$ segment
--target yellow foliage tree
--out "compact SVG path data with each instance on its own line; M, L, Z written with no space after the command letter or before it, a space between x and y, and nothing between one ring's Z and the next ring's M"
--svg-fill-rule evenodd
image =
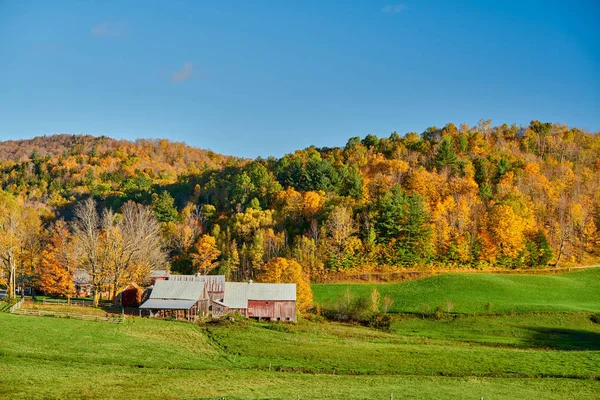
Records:
M206 275L219 264L215 262L221 253L216 246L216 240L213 236L207 235L203 235L198 240L195 246L196 254L192 254L193 265L200 273Z
M296 307L299 312L305 311L312 307L313 296L308 277L304 274L301 265L295 261L280 257L270 260L266 265L265 264L256 281L268 283L295 283L297 292Z

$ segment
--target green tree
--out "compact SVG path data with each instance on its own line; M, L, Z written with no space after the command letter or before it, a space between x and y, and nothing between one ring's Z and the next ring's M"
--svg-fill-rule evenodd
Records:
M153 192L152 197L152 208L157 218L161 222L173 222L178 220L178 213L176 208L174 205L174 198L166 191L164 191L159 195Z

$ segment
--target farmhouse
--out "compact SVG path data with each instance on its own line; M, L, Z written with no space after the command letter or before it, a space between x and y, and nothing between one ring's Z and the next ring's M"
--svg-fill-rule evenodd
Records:
M167 278L170 280L177 281L192 281L203 282L207 291L210 300L215 300L222 299L224 295L225 281L225 275L171 275Z
M241 314L250 318L254 318L280 321L296 321L296 284L282 284L256 283L250 282L225 282L224 295L222 300L212 300L212 311L215 316L237 311Z
M162 280L158 280L154 286L148 299L140 306L140 310L146 310L148 316L153 317L172 317L186 319L193 319L199 316L203 316L208 314L208 307L209 299L204 282L196 281Z
M73 274L75 290L78 296L82 296L83 297L91 295L91 288L90 275L88 271L84 269L75 269Z

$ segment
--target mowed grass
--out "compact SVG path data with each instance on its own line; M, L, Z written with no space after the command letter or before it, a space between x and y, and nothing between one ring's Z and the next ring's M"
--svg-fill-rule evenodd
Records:
M217 398L224 395L227 399L287 398L318 399L388 399L392 392L395 398L491 398L496 399L537 398L560 399L597 398L600 390L600 325L592 322L589 313L517 316L467 316L441 321L423 320L417 317L395 317L392 332L382 332L358 326L302 321L297 324L273 324L252 322L199 326L182 322L129 318L123 325L53 318L0 314L0 398L58 398L62 399L93 398L119 399L124 398ZM556 332L540 336L542 330Z
M247 368L353 375L380 375L385 374L408 375L512 377L566 377L586 379L600 379L600 326L591 322L588 315L566 315L558 317L547 315L516 319L497 317L481 317L473 323L466 316L462 322L428 321L424 324L416 318L394 322L394 332L386 333L355 326L332 324L303 323L293 326L253 323L243 326L213 327L207 328L207 334L235 365ZM571 348L579 351L551 351L552 348ZM456 334L447 332L456 329Z
M196 325L166 321L135 318L128 318L124 324L83 321L46 317L40 317L0 314L0 355L52 361L77 362L93 365L121 365L138 367L183 368L205 369L213 368L217 353L207 342L205 336Z
M432 311L439 306L446 312L450 303L451 312L469 314L545 312L600 312L600 267L561 275L513 275L466 273L454 273L391 284L312 284L315 303L324 306L334 301L348 291L356 296L369 296L373 288L377 288L382 298L387 295L395 301L389 311L397 313L420 313L426 310Z
M76 363L37 361L11 357L0 359L0 398L41 399L206 399L216 400L222 397L228 400L243 399L283 399L294 400L299 397L304 400L344 399L387 400L392 393L395 399L540 399L557 400L580 399L597 399L600 388L600 382L589 380L557 379L512 379L504 378L397 376L357 376L306 374L228 369L199 371L149 368L143 369L120 366L107 367L96 365L84 365Z

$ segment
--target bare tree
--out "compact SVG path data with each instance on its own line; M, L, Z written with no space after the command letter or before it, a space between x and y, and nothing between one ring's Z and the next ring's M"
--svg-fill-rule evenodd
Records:
M116 243L110 247L112 262L112 287L115 297L119 286L127 282L140 282L149 276L150 270L161 268L166 264L167 257L161 245L161 232L160 225L152 211L140 204L129 201L121 208L122 220L107 220L107 228L115 231L110 237Z
M97 211L97 204L91 197L84 202L77 205L75 209L75 218L72 225L75 248L78 255L79 265L84 269L88 271L94 298L94 306L98 304L100 294L105 283L108 268L107 264L107 259L102 249L102 243L100 222L100 217Z

